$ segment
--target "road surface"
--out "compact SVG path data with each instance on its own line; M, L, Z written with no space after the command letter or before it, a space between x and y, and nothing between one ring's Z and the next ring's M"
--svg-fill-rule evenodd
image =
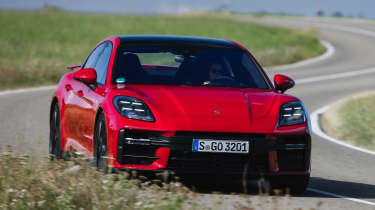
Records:
M292 68L278 72L277 70L267 71L270 76L276 73L283 73L295 79L297 83L296 87L286 92L297 96L302 99L310 112L354 93L375 89L375 72L355 76L356 72L375 67L375 34L375 22L358 20L346 21L337 19L297 18L265 18L257 19L246 17L240 17L241 21L253 21L291 27L318 27L321 39L329 42L335 47L335 53L329 58L319 62L296 68ZM269 198L254 195L248 196L254 205L258 202L266 208L271 208L273 204L282 209L288 209L301 208L306 209L315 208L319 205L318 209L375 209L375 156L335 144L313 134L312 143L312 176L309 186L309 190L303 195L286 199L281 197ZM12 145L15 150L21 152L30 152L34 154L46 154L48 145L48 116L50 100L53 90L47 88L42 90L0 94L0 145ZM208 206L215 201L222 201L221 208L226 209L232 208L244 201L245 197L237 195L219 195L208 193L202 193L199 199ZM338 77L342 72L355 72L348 76Z

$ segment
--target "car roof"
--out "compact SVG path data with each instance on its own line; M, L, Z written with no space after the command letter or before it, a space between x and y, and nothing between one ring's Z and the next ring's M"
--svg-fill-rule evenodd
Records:
M119 36L120 42L121 45L130 44L151 44L170 45L193 46L200 46L215 47L228 48L241 49L241 47L232 41L201 37L186 36L164 35L128 35L126 36Z

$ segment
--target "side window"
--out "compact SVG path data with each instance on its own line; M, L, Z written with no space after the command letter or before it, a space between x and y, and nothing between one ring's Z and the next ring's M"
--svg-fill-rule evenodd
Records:
M102 51L104 46L103 47L103 43L102 45L98 46L90 55L87 60L83 68L95 68L95 66L97 62L98 58L98 56L101 52Z
M253 84L254 82L257 88L267 89L268 87L267 83L266 83L265 79L258 68L257 69L256 65L246 53L243 53L241 60L242 65L246 68L247 73L251 74L250 75L250 77L248 78ZM240 76L243 78L246 78L245 74L244 76Z
M103 44L103 50L99 53L97 62L96 63L95 67L94 67L97 73L97 83L100 84L105 84L106 77L107 73L108 66L112 50L112 46L111 42L107 42Z

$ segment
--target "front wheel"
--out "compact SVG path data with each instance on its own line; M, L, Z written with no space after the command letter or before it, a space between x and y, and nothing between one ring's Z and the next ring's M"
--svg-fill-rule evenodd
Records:
M60 122L61 124L60 117L59 107L57 103L53 105L52 110L52 114L50 120L50 129L49 148L49 154L51 155L51 159L60 159L62 158L61 141L61 129Z
M281 176L273 177L271 180L271 184L273 189L281 189L286 191L284 192L295 194L301 194L305 192L307 188L309 182L310 176L310 174L306 175L297 175Z
M95 127L94 146L94 155L95 163L98 169L103 171L106 172L108 171L108 159L107 154L108 156L107 145L107 141L106 124L104 114L100 113L98 117L96 123Z

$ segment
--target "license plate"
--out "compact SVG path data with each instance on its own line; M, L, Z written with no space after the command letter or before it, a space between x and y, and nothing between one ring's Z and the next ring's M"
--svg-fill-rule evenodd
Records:
M249 141L228 140L211 140L193 139L192 151L195 152L207 152L228 153L245 153L245 154L249 153Z

